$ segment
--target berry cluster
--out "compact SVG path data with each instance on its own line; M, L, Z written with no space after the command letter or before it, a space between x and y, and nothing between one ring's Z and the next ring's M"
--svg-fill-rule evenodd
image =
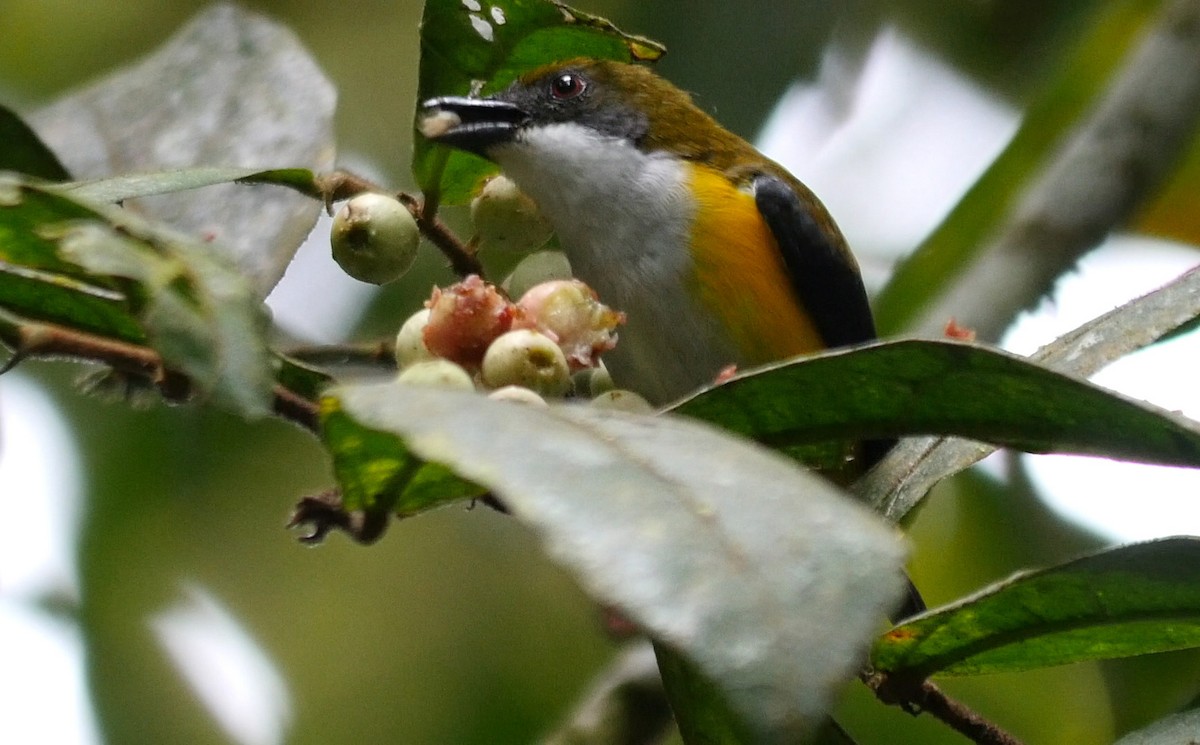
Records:
M536 251L523 259L499 288L474 274L447 288L435 288L424 308L403 322L394 349L401 384L484 390L492 397L545 404L545 398L587 398L599 406L647 412L653 409L638 395L616 389L599 357L615 346L623 314L602 304L591 287L571 277L568 259L557 251ZM331 238L333 257L349 275L362 281L381 284L400 278L412 266L421 234L408 208L390 196L365 192L348 201L335 217ZM479 248L529 251L548 243L553 233L532 202L509 179L499 175L486 182L470 207Z
M602 304L588 286L576 279L552 279L532 285L515 303L499 288L473 275L447 288L435 288L425 308L405 321L396 339L396 357L400 383L485 390L495 398L544 403L545 398L590 397L599 404L620 403L625 409L650 410L648 404L638 408L634 394L614 390L611 379L600 361L600 354L616 346L616 330L624 316Z

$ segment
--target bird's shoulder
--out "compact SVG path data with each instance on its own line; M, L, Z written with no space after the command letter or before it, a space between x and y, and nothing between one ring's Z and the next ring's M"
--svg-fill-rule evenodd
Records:
M759 162L739 166L726 173L732 181L752 191L758 210L773 236L789 273L794 291L812 317L827 345L833 347L862 343L876 338L874 323L858 265L842 233L826 208L811 190L779 165L765 159Z

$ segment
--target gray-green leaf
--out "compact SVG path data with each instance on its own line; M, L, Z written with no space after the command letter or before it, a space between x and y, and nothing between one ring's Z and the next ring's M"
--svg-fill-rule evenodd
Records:
M1128 734L1117 741L1114 745L1196 745L1200 740L1200 710L1191 710L1162 719L1140 730Z
M78 179L196 166L233 166L263 169L300 166L323 172L332 167L335 90L291 31L263 17L224 3L201 13L161 48L138 63L118 71L34 114L29 121ZM269 292L314 224L321 207L316 201L270 186L222 185L197 193L149 197L125 205L190 234L215 240L253 281L260 298Z
M764 742L791 742L821 721L840 686L855 674L876 625L901 595L904 547L900 536L829 483L773 453L699 423L675 417L622 415L581 406L559 406L548 410L485 399L478 395L384 384L339 388L330 400L364 426L393 433L418 457L448 466L461 477L494 491L517 517L539 531L551 556L570 569L593 596L622 610L660 642L680 652L722 688L741 720L738 727Z

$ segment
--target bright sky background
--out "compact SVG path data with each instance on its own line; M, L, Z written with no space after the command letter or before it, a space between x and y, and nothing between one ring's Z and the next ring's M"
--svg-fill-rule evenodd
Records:
M811 185L832 210L862 259L870 285L880 285L894 256L919 242L1013 134L1018 114L976 90L953 71L921 53L895 32L886 32L873 47L856 86L848 63L831 52L817 86L797 86L787 94L762 136L763 149ZM75 539L80 503L78 460L69 432L44 394L18 372L0 378L0 494L21 504L24 526L0 540L0 742L93 743L97 740L83 673L83 649L76 629L43 613L30 601L45 592L76 594ZM292 710L285 683L251 637L206 589L181 583L178 602L147 621L169 657L233 743L272 745L283 741ZM1031 472L1046 488L1050 503L1118 542L1200 531L1200 512L1188 500L1200 491L1200 472L1135 466L1094 459L1042 456L1029 458ZM1197 262L1196 253L1142 240L1116 239L1064 282L1056 300L1017 325L1006 344L1022 352L1173 278ZM328 256L327 223L320 224L270 301L280 325L314 342L343 339L370 296L364 286L342 276ZM1200 418L1200 386L1195 385L1200 339L1193 335L1125 359L1098 376L1097 382ZM251 681L250 686L230 688L230 680ZM309 291L319 280L322 293Z

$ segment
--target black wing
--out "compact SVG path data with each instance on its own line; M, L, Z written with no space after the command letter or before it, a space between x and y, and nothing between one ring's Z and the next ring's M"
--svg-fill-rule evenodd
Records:
M804 195L811 203L804 202L793 186L775 176L759 175L753 181L757 206L773 235L782 254L794 291L828 347L838 347L873 341L876 333L867 295L857 266L828 215L812 195ZM862 444L863 464L867 469L879 461L894 444L895 440L869 440Z
M824 209L817 213L803 202L792 186L776 177L761 174L754 181L756 203L781 251L795 292L828 346L835 347L867 342L877 337L867 295L858 269ZM899 621L925 610L925 604L917 588L908 579L908 593L894 617ZM862 460L867 469L879 461L894 444L895 440L870 440L862 443ZM828 221L824 226L818 219Z
M857 267L836 234L830 220L827 230L789 184L775 176L759 175L753 182L757 207L775 238L789 272L794 291L815 324L827 347L837 347L866 342L877 338L866 292ZM828 220L822 209L820 217Z

